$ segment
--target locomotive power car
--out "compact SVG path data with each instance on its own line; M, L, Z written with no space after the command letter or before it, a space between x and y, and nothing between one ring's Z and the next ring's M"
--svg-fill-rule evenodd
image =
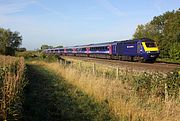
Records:
M84 45L75 46L60 48L47 49L43 51L47 54L66 55L79 56L83 56L100 58L113 59L125 60L138 61L144 61L153 62L156 60L160 53L155 41L152 40L147 38L143 38L141 39L137 39L121 41L115 41L111 42L94 44Z

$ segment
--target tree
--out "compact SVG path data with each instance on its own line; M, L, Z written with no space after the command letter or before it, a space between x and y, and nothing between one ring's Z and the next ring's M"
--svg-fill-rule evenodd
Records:
M49 49L49 46L47 45L42 45L41 48L41 50L48 49Z
M24 47L20 48L18 48L17 51L20 52L25 52L26 50L26 48Z
M54 47L52 46L46 45L42 45L41 48L41 50L48 49L50 49Z
M169 51L170 58L172 58L176 60L179 60L180 58L180 44L178 43L173 43Z
M63 46L61 45L57 46L53 48L63 48Z
M9 29L0 28L0 54L7 55L15 55L15 52L17 48L21 45L22 41L22 36L20 36L20 33L16 31L14 32L13 32Z
M148 23L144 25L138 25L136 29L136 31L133 36L135 38L148 38L152 39L156 41L161 51L160 57L167 57L177 59L177 54L176 50L180 49L173 43L180 44L180 9L178 9L178 10L170 12L167 12L162 15L153 17L153 20ZM176 54L173 53L175 52Z

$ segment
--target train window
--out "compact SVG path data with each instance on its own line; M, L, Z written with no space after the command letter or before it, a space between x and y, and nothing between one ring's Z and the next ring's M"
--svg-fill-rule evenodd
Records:
M96 50L95 47L91 47L90 50L91 51L95 51Z
M86 48L82 48L82 51L86 51Z
M107 51L108 49L107 45L106 47L105 45L104 50Z
M72 51L72 49L68 49L65 51Z
M156 47L156 44L153 42L147 42L145 43L147 47Z
M101 51L104 51L106 49L103 47L101 47Z
M86 51L86 48L78 48L75 50L80 51Z
M104 46L100 47L90 47L90 51L107 51L108 50L108 46Z

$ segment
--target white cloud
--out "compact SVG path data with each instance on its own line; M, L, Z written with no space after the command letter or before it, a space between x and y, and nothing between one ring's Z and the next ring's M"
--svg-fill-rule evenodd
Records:
M16 13L21 12L29 5L38 2L35 0L30 0L26 1L28 0L23 0L9 1L8 0L5 2L1 2L0 7L0 15L4 15Z
M124 12L123 12L118 8L111 3L110 1L106 0L97 0L100 4L104 6L107 10L114 14L118 16L120 16L124 15Z
M42 9L47 11L48 12L59 16L63 18L67 18L67 16L66 16L57 10L53 9L52 9L49 7L48 7L45 5L39 2L36 4L42 8Z

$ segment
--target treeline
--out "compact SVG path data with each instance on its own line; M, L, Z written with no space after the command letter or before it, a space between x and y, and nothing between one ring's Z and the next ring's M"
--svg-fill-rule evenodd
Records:
M148 38L152 39L156 41L160 49L160 57L163 58L169 58L175 60L179 60L180 58L180 7L178 10L170 12L167 12L159 16L155 16L152 21L144 25L141 25L143 24L137 26L135 34L132 36L135 38Z
M14 32L9 29L0 28L0 55L15 55L15 51L19 49L18 48L22 43L22 37L19 32L16 31Z
M44 44L46 45L42 45L41 48L41 50L49 49L56 48L63 48L63 46L61 45L55 47L48 45Z

